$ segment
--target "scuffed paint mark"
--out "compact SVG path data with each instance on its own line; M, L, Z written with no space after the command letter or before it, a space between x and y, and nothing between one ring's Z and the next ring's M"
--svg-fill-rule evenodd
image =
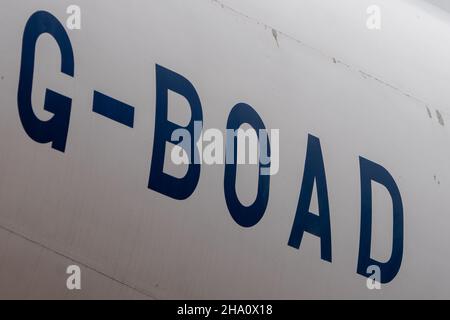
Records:
M441 184L440 180L438 180L437 175L434 175L434 180L438 185L442 185Z
M359 73L366 79L372 79L372 80L377 82L394 90L409 98L417 100L417 99L406 93L402 91L398 88L389 83L386 82L368 73L361 70L359 70Z
M273 29L272 30L272 34L276 42L278 47L279 47L278 37L278 33L277 30Z
M0 80L4 80L4 76L2 76L1 75Z
M436 110L436 114L440 125L445 126L445 123L443 118L442 115L439 110Z
M332 62L335 64L339 64L345 66L347 68L351 68L351 66L334 57L332 57Z
M433 118L432 113L429 107L427 105L426 108L429 118L432 119Z

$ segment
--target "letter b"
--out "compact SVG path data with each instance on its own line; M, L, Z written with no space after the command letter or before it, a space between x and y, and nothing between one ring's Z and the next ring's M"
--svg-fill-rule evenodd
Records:
M149 182L148 188L170 197L179 200L187 199L194 192L199 181L201 165L192 160L199 158L199 152L196 143L200 139L201 130L194 130L195 126L194 124L203 120L201 103L198 95L193 85L185 78L180 75L161 66L156 65L156 112L154 142ZM185 150L189 158L188 170L185 176L180 179L164 173L164 165L166 142L171 142L172 133L178 129L185 129L190 132L191 140L189 144L182 141L177 141L182 148L190 146L189 150ZM168 120L168 91L170 90L177 93L186 98L190 105L192 115L189 123L186 128L179 126Z

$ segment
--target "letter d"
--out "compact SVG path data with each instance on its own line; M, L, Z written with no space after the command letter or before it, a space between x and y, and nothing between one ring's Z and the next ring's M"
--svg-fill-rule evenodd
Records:
M366 159L360 157L361 191L361 219L360 244L357 273L366 277L372 276L367 271L369 266L379 267L381 274L380 282L384 284L392 281L400 270L403 254L404 227L403 216L403 206L400 192L393 178L388 171L381 166ZM372 224L372 181L377 182L385 187L390 194L393 205L393 243L391 256L388 262L384 263L375 260L371 258Z

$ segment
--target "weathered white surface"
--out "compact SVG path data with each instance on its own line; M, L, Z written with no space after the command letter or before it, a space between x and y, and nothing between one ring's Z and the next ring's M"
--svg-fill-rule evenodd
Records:
M72 1L19 1L1 1L0 8L0 122L0 225L27 238L0 231L0 297L70 298L74 297L137 298L141 296L162 298L449 298L449 267L450 147L449 138L450 28L448 14L418 1L379 0L384 13L381 32L366 30L366 8L372 1L296 0L221 0L177 0L77 1L83 12L82 31L69 31L76 62L74 80L59 76L59 53L52 39L44 36L39 43L33 105L42 106L45 87L73 97L71 124L65 155L30 140L19 122L16 99L23 29L28 18L37 10L47 10L64 22L66 8ZM268 127L281 129L281 172L271 180L270 201L265 217L254 229L245 230L236 225L228 213L223 194L223 166L203 167L199 186L191 198L180 203L147 189L153 140L155 105L155 62L186 76L195 86L202 100L205 126L224 129L230 109L238 102L247 102L256 109ZM360 196L358 159L360 155L385 166L394 176L402 194L405 213L405 250L402 268L396 279L379 292L368 291L365 279L356 274L359 239ZM319 239L306 235L299 251L287 246L300 190L308 132L321 139L327 174L332 226L333 264L321 261ZM131 130L92 113L92 92L95 88L136 106L135 128ZM375 197L374 255L382 260L389 253L392 229L390 199L380 190ZM73 296L65 288L65 269L72 260L86 266L83 291ZM241 180L240 190L254 188L254 178ZM445 126L438 124L436 109L443 115ZM277 42L271 28L277 29ZM426 104L433 115L429 119Z

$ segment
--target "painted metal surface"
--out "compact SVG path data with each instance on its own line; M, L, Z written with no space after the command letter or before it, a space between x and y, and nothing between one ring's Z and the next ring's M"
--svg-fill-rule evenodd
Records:
M36 11L47 11L64 26L70 1L20 1L2 1L0 5L0 294L0 298L22 297L57 298L262 298L450 298L447 270L450 266L449 252L450 162L449 126L450 15L423 1L378 1L382 11L382 29L375 31L366 29L366 8L374 3L364 0L331 1L327 0L237 0L180 0L76 1L82 11L82 30L66 30L73 52L74 76L61 73L62 56L56 41L47 33L37 41L31 101L35 115L42 120L49 120L53 115L43 109L46 88L72 99L66 144L58 149L32 140L19 113L22 43L26 23ZM154 148L158 65L187 78L199 95L205 127L225 130L231 110L238 102L252 106L268 129L280 129L280 171L270 178L270 196L263 218L252 228L241 228L231 216L224 195L224 165L203 166L196 189L186 200L176 200L148 188ZM361 247L361 206L362 196L360 156L386 168L401 193L403 220L401 270L379 290L368 290L365 278L357 273ZM306 231L298 249L288 245L298 207L307 156L308 140L312 135L320 140L327 188L330 222L331 259L323 259L320 239ZM378 261L388 261L398 237L393 227L393 205L390 193L380 184L372 184L372 233L371 256ZM236 187L241 202L251 204L257 195L257 173L251 168L239 168ZM191 119L189 104L179 95L170 94L168 119L184 125ZM82 291L67 291L65 269L72 264L80 265L83 273ZM320 205L315 190L309 210L318 214ZM166 159L167 170L183 175ZM110 102L117 108L110 114L104 107ZM94 95L99 101L93 113Z

